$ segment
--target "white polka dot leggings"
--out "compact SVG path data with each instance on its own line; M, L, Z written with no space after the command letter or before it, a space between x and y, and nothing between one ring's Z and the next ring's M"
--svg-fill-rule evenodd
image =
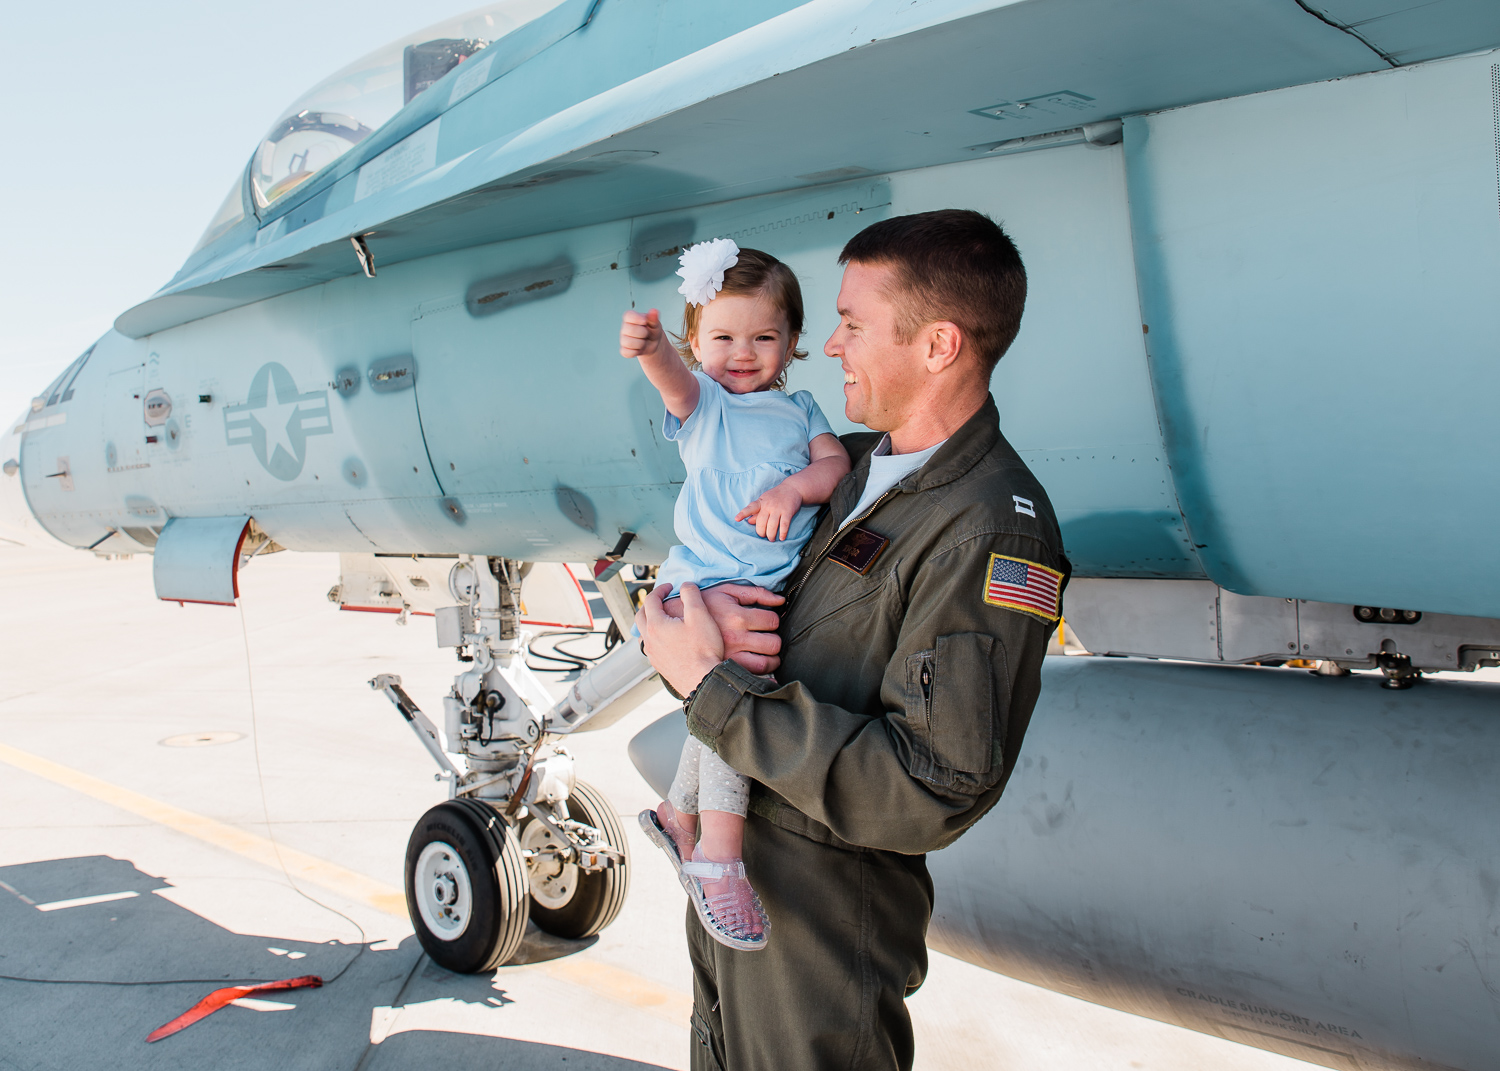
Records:
M678 767L668 797L674 809L682 813L696 814L703 810L722 812L745 816L747 810L749 779L737 773L715 752L695 737L689 736L683 747Z

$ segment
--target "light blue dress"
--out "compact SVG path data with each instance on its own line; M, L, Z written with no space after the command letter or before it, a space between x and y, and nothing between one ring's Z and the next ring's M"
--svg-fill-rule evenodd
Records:
M753 523L733 520L740 510L789 476L810 465L809 441L832 428L809 392L789 394L776 390L734 395L699 370L693 373L701 391L696 408L683 423L668 412L664 422L664 437L678 443L688 476L674 508L674 528L681 545L672 547L656 581L672 583L674 595L685 581L704 589L727 582L742 582L775 590L795 568L803 544L811 536L818 507L810 504L799 510L783 542L758 537Z

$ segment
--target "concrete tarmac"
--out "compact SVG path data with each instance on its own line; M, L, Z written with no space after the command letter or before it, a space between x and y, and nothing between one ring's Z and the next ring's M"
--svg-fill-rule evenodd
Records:
M111 562L80 553L3 548L0 561L0 974L66 983L0 981L0 1069L344 1069L369 1071L427 1066L596 1069L687 1068L690 979L683 928L685 898L666 865L638 832L633 815L656 800L624 756L629 737L674 705L665 693L611 728L572 740L581 776L603 790L626 820L633 860L629 898L619 919L596 939L573 943L532 931L515 961L486 976L453 976L423 956L405 914L401 889L405 842L417 817L446 796L429 758L388 702L365 684L376 672L397 672L418 704L435 713L456 669L451 652L436 649L431 619L339 612L324 596L338 578L337 556L285 553L255 559L241 575L241 609L163 604L153 598L150 557ZM920 1068L1026 1071L1285 1071L1310 1065L1041 990L933 952L929 981L912 1000ZM221 985L321 974L324 987L255 994L153 1045L144 1038Z

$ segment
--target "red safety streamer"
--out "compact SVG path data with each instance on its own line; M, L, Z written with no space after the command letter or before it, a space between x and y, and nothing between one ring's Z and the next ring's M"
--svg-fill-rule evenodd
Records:
M253 985L234 986L216 990L201 1000L186 1012L152 1032L146 1039L147 1043L155 1042L178 1032L238 999L262 992L310 987L315 988L324 985L321 976L311 975Z

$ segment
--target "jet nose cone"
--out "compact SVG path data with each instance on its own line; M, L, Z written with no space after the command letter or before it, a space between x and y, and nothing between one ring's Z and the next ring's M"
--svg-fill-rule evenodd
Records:
M65 546L43 528L32 512L26 498L21 467L22 430L29 412L8 423L0 431L0 546L8 544L35 547L59 548Z

